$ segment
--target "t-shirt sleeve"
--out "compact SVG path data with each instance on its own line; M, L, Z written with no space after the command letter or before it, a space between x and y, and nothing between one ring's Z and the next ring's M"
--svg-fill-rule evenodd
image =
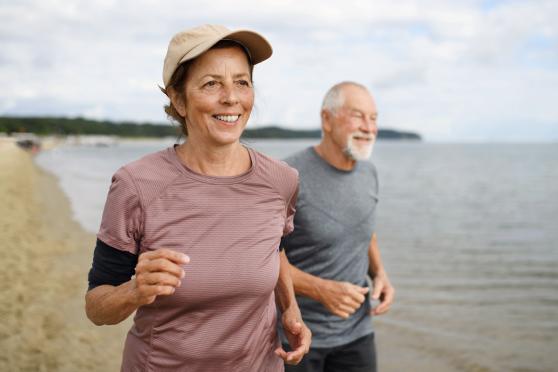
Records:
M296 205L298 194L299 189L299 185L298 172L295 171L293 172L290 197L286 207L286 217L283 232L283 237L291 233L294 229L294 217L296 210Z
M121 168L112 176L112 181L107 198L104 209L101 223L97 238L114 248L134 254L138 254L139 241L141 240L142 212L140 199L137 188L128 172L125 168Z

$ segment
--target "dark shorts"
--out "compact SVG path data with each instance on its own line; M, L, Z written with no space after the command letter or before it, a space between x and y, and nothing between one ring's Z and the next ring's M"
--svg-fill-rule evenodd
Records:
M285 372L376 372L376 354L374 338L374 333L372 333L347 344L335 347L327 348L311 348L309 352L297 366L285 365Z

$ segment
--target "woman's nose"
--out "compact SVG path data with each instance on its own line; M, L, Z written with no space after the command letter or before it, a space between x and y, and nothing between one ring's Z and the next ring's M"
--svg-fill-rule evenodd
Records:
M233 84L225 84L223 87L222 98L221 96L221 101L223 104L232 105L238 103L238 98L237 93Z

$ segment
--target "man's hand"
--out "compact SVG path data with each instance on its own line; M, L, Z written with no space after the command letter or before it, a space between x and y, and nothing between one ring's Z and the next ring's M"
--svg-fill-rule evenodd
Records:
M342 282L324 279L318 289L318 293L319 301L333 314L345 319L355 312L362 304L365 300L365 296L369 291L369 287L361 287L348 282Z
M181 280L185 274L181 265L190 262L189 257L181 253L168 249L159 249L144 253L139 256L135 271L135 275L133 289L135 293L136 302L138 306L152 303L158 295L169 295L174 293L176 288L181 285Z
M297 305L297 307L291 307L284 311L281 319L285 336L286 336L292 351L286 352L281 346L275 350L275 354L284 360L285 363L295 365L301 361L304 355L308 353L311 341L311 332L302 321L300 312Z
M395 294L395 290L385 273L380 273L375 275L373 279L373 287L372 300L379 300L381 303L371 310L372 315L380 315L386 313L389 309L394 299Z

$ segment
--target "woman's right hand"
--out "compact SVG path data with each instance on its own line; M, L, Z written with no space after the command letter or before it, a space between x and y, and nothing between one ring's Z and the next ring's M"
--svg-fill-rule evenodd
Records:
M133 288L136 300L137 306L140 306L153 303L158 295L169 295L174 293L177 287L181 286L181 280L186 275L181 266L182 265L191 261L187 255L168 249L163 248L140 254L135 270L135 276L133 279Z

